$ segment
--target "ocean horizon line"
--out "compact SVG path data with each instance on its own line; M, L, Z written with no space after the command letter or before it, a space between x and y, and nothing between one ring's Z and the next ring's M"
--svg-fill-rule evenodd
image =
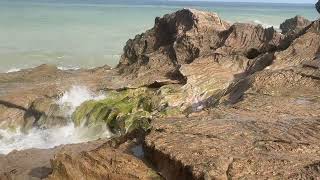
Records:
M68 0L70 1L62 0L32 0L28 1L22 0L16 0L12 1L8 0L0 0L0 2L19 3L44 3L42 4L51 3L55 3L76 4L113 4L140 5L197 5L201 4L208 5L220 4L229 5L241 5L245 4L258 5L275 5L273 4L280 5L299 6L303 5L310 6L314 5L313 3L287 2L289 3L279 2L256 2L242 1L238 2L232 1L225 1L217 0L219 1L199 0L153 0L155 1L145 0L134 1L128 0L95 0L91 1L85 0Z

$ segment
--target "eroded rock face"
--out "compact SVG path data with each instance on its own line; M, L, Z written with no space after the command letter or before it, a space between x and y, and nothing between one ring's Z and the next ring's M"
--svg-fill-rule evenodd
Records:
M277 32L272 28L265 29L260 25L255 25L240 23L236 23L230 27L231 28L224 33L226 33L225 40L221 46L216 49L213 53L215 54L224 56L229 55L241 55L245 56L250 59L256 58L259 55L268 52L272 52L276 50L279 45L282 38L282 35Z
M171 80L180 80L181 78L177 70L181 64L191 63L196 58L207 52L211 48L210 45L215 46L220 43L220 38L218 33L229 28L229 24L221 20L216 14L187 9L183 9L172 14L168 14L161 18L156 18L154 27L142 34L137 36L133 39L128 41L126 46L124 48L124 53L121 58L118 68L121 73L139 79L140 83L136 82L140 85L152 84L154 82L159 82Z
M310 26L309 26L305 29L303 34L298 37L292 42L288 48L282 51L276 53L275 56L276 56L274 62L271 67L274 69L278 69L287 67L291 67L300 65L305 62L310 61L311 61L316 58L319 52L320 48L320 31L319 20L312 22Z
M215 14L197 11L195 10L185 9L157 19L154 28L141 35L136 36L134 40L129 40L124 49L124 53L118 66L119 71L124 76L132 79L129 87L162 85L175 83L186 84L180 92L182 95L176 99L178 106L183 106L183 109L196 109L204 104L215 104L208 101L217 101L224 94L226 90L233 82L246 74L262 70L267 66L271 64L273 60L273 54L278 48L283 40L284 36L277 32L272 28L265 29L260 25L255 25L240 23L236 23L231 26L224 22Z
M312 22L308 20L301 16L294 16L296 17L287 20L280 25L280 29L281 29L283 34L293 34L298 33L306 27L310 25L311 23Z
M162 179L158 174L139 159L122 151L122 150L102 146L91 151L81 153L77 155L73 156L65 153L57 154L51 162L53 172L48 179L53 180L58 180L62 179L69 180L94 179L99 180L104 179L108 180L121 179L141 179L145 180L158 179Z

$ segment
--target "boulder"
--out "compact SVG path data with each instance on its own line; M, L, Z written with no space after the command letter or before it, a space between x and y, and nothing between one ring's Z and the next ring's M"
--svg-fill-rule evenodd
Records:
M126 45L122 56L117 68L122 75L132 80L127 87L151 86L156 83L160 86L170 83L178 83L182 84L186 83L186 76L179 70L182 66L201 61L201 59L212 59L212 61L225 61L225 59L234 59L235 55L243 59L253 59L264 53L276 51L282 40L283 36L272 28L265 29L260 25L254 25L241 23L237 23L231 26L219 18L215 13L203 12L191 9L184 9L157 19L153 28L140 35L137 35L133 40L129 40Z
M294 18L288 19L280 25L280 29L281 29L283 34L293 34L298 33L306 27L310 25L311 23L312 22L308 20L301 16L295 16Z
M310 26L309 26L303 30L303 33L299 36L290 44L288 48L282 51L280 51L275 54L275 58L274 62L271 66L272 69L279 69L287 67L291 67L301 65L305 62L307 61L311 61L317 57L319 53L320 47L320 31L319 20L312 22Z
M182 77L178 71L181 64L186 64L190 63L196 58L210 50L211 46L217 46L220 42L219 32L226 30L229 26L227 22L222 21L215 13L203 12L191 9L184 9L174 13L166 15L161 18L156 18L154 27L141 35L137 35L134 39L130 39L124 48L124 52L117 67L120 73L138 81L132 83L137 85L135 86L149 85L155 82L160 83L175 80L182 80Z

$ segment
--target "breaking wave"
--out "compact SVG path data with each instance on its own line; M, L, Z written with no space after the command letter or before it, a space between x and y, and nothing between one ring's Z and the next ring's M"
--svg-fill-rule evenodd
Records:
M9 69L9 70L5 72L7 73L18 72L22 70L18 68L11 68L13 69Z
M277 25L276 25L265 23L259 20L254 20L253 23L255 24L259 24L263 26L265 28L274 27L274 29L278 31L279 30L280 30L279 26Z
M0 130L0 154L7 154L14 150L23 150L32 148L47 149L57 146L61 145L77 143L86 142L97 139L103 137L107 138L112 135L108 128L106 126L97 127L90 128L86 127L78 127L76 128L70 119L69 125L63 127L48 129L40 129L34 128L28 131L28 133L24 133L19 130L14 131L10 130ZM102 94L96 94L92 92L83 86L73 86L70 90L61 95L61 97L57 100L57 104L61 106L68 106L70 110L66 115L66 117L71 116L74 110L84 102L90 100L98 100L106 97Z

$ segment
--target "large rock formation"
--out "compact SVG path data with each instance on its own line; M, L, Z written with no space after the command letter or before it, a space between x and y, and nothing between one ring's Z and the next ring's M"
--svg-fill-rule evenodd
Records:
M294 16L296 17L287 20L280 25L280 29L281 29L283 34L287 34L298 33L306 27L311 23L310 21L301 16Z
M22 123L27 128L31 126L46 128L64 123L63 112L53 101L61 91L65 91L70 84L77 82L86 84L94 91L105 89L115 89L103 100L84 102L72 116L74 124L88 126L101 124L110 128L121 142L115 146L105 145L88 149L82 149L81 153L55 151L42 160L48 172L40 178L49 177L53 179L138 179L160 178L154 170L166 179L258 179L262 178L287 179L315 179L319 177L320 146L319 141L320 93L320 64L319 60L320 40L320 21L309 22L299 17L288 20L281 26L285 34L280 34L272 28L265 29L260 25L237 23L230 25L219 18L216 14L188 9L184 9L155 20L155 27L127 42L117 69L100 68L88 71L84 70L63 72L53 67L44 66L14 74L0 75L0 111L4 127L9 128L13 125ZM122 147L133 138L138 138L136 145L144 145L145 159L140 160ZM1 160L4 164L4 171L0 171L5 178L15 177L13 166L20 162L9 162L10 155ZM22 155L27 151L15 152L15 156ZM29 169L21 173L24 178ZM45 75L41 79L38 74Z
M221 179L244 178L254 179L261 178L303 178L307 179L316 178L320 176L317 170L320 155L316 150L319 146L318 139L320 135L317 131L320 104L317 94L320 90L319 63L317 59L320 33L318 21L310 23L305 19L301 24L299 17L287 21L283 26L288 35L280 35L272 29L265 29L259 26L244 24L235 24L223 31L218 32L220 39L219 43L211 43L209 50L204 47L193 61L181 64L179 71L186 78L180 94L180 106L190 105L188 114L206 108L210 108L207 113L191 114L192 118L166 118L153 120L153 131L147 135L145 142L146 155L166 179ZM284 25L296 20L296 25Z
M171 80L181 80L181 76L178 71L180 65L190 63L196 58L206 53L210 50L211 46L215 46L220 43L221 39L219 36L219 32L226 30L229 26L227 22L222 21L216 14L187 9L183 9L172 14L166 15L162 18L156 18L154 27L142 34L137 36L133 39L129 40L124 48L124 53L121 58L118 68L121 73L132 77L140 81L132 83L138 86L151 84L155 82L164 83Z
M220 58L232 56L244 56L245 58L252 59L263 53L275 51L279 45L283 37L272 28L265 29L260 25L254 25L238 23L231 26L222 20L214 13L208 13L190 9L183 9L172 14L156 19L155 26L141 35L137 35L133 40L129 40L126 45L118 67L121 74L134 79L130 86L134 87L156 83L165 84L169 82L177 82L171 80L177 80L181 83L185 80L179 71L180 67L185 64L190 64L198 58L209 56L214 61L219 61Z

